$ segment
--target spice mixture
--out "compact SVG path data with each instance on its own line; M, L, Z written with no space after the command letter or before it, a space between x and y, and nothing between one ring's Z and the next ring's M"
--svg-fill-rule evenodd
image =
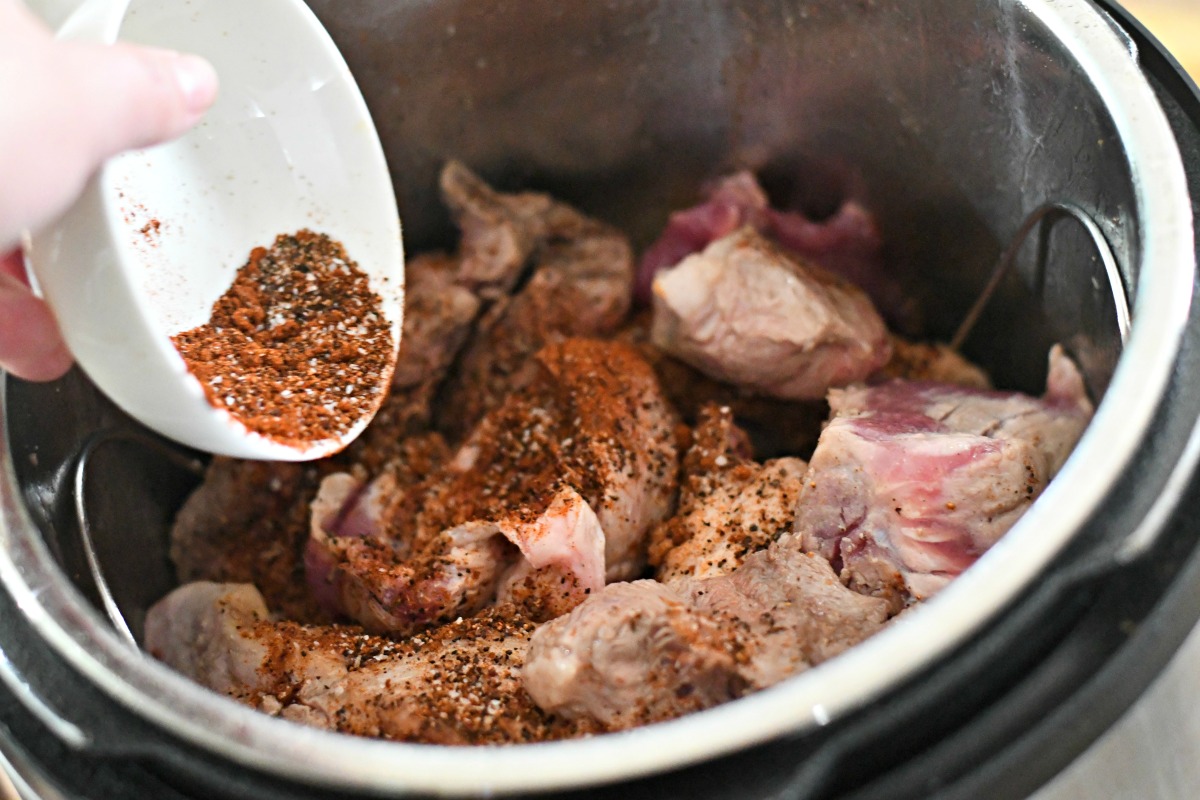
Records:
M195 376L200 380L212 405L226 409L250 430L284 443L306 443L340 436L379 406L387 376L393 368L395 345L378 296L369 288L367 276L347 255L342 245L328 236L303 229L295 234L278 236L270 248L255 248L230 287L215 303L208 323L171 338Z

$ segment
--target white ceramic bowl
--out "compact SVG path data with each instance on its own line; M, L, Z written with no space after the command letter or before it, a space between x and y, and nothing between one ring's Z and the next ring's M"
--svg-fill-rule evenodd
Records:
M213 306L255 246L269 246L277 235L308 228L338 240L369 277L399 343L403 296L403 253L395 198L383 153L369 112L343 58L308 7L299 0L255 0L250 4L207 0L133 0L121 29L121 39L203 55L215 65L221 80L221 94L203 122L174 143L115 157L93 178L79 201L57 224L35 236L28 253L39 285L56 314L70 349L90 378L126 412L156 431L189 446L225 455L278 460L307 460L332 453L359 434L369 420L365 417L345 435L299 447L277 442L249 431L225 410L212 407L168 337L206 322Z

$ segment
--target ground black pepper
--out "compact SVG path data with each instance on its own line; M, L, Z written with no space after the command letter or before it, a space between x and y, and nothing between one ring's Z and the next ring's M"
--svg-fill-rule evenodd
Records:
M171 338L214 406L226 409L250 430L284 443L301 444L340 436L377 409L394 363L395 344L379 298L370 288L366 274L348 257L343 246L328 236L303 229L295 234L278 236L270 248L256 248L238 272L230 289L215 302L209 322Z

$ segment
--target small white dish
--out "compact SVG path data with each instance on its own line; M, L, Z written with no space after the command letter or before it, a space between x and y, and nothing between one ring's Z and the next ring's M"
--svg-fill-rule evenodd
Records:
M381 303L398 347L403 310L403 255L397 207L383 151L370 115L345 61L315 16L301 0L133 0L119 25L121 39L205 56L214 66L222 82L218 100L198 126L175 142L114 157L94 177L77 203L55 225L34 235L27 252L38 286L57 316L66 341L83 370L123 410L157 432L196 449L237 457L294 461L318 458L341 449L367 426L369 414L343 436L297 445L278 442L249 430L227 412L212 405L168 337L207 322L214 302L227 289L255 246L269 247L277 236L307 228L338 240L366 274ZM63 35L112 42L124 3L89 0L63 25Z

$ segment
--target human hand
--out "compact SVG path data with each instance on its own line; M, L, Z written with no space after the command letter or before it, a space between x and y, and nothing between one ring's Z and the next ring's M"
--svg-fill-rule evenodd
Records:
M216 97L217 78L210 64L196 57L126 44L107 46L55 40L49 30L17 0L0 0L0 287L0 367L30 380L48 380L61 376L72 362L49 308L29 290L19 246L21 231L40 229L67 209L102 161L122 151L156 144L179 136L198 121Z

